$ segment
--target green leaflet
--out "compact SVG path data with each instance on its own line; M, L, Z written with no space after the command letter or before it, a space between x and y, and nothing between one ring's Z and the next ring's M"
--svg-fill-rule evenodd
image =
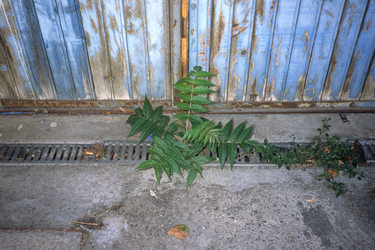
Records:
M143 116L147 118L150 118L152 114L152 108L151 104L148 99L146 95L145 98L143 109Z
M225 163L228 153L227 154L228 150L228 144L225 142L220 142L218 149L218 154L221 167L222 170L223 168L223 167Z
M179 113L175 115L173 115L176 119L184 121L185 120L189 118L188 114L184 113Z
M193 88L191 92L189 92L195 94L199 95L202 95L211 93L215 92L215 91L206 87L202 86L198 86L198 87Z
M247 140L251 137L254 125L251 126L243 131L239 137L238 140L238 142L243 142Z
M185 83L198 86L212 87L215 86L214 84L207 80L203 79L193 79L190 77L185 77L187 78L183 78L176 83Z
M202 67L200 66L195 66L193 67L194 71L196 71L197 72L202 71Z
M195 96L193 97L192 97L190 101L193 103L206 105L209 104L213 103L213 101L207 99L207 98L199 96Z
M197 104L188 105L190 104L185 102L181 102L179 103L174 103L174 105L183 110L189 110L197 112L206 112L209 111L205 108Z
M188 93L192 93L192 87L189 85L181 83L175 83L177 84L172 84L174 87L182 92Z
M155 122L148 120L144 123L144 124L142 128L142 130L139 142L137 143L141 143L144 139L146 139L149 134L154 130L156 126L156 122Z
M183 93L176 93L182 100L186 102L190 102L191 100L191 96L189 94Z
M233 142L228 144L228 160L230 164L232 170L234 162L237 156L237 144Z
M244 122L242 123L235 128L230 137L230 140L233 142L237 142L237 141L244 129L246 122Z
M191 168L189 171L187 179L186 189L188 188L195 179L198 172L197 171L195 168Z
M127 137L129 137L137 133L142 130L143 127L148 120L147 118L143 117L142 117L138 119L132 127L132 128L130 132Z
M143 162L134 170L141 170L150 168L156 163L152 160L148 160Z
M152 121L156 121L160 119L161 119L162 115L163 108L164 107L160 106L158 107L153 111L152 112L152 113L150 117Z
M253 140L249 140L247 141L246 142L246 143L249 147L253 148L256 152L261 153L263 154L264 152L262 144L257 141Z
M210 162L216 159L215 157L205 156L196 156L192 158L191 157L191 161L196 165L202 165Z
M229 140L231 133L233 129L233 119L231 119L224 127L222 131L221 140L223 142L227 142Z
M192 71L191 70L188 74L189 76L202 77L210 77L215 76L215 75L209 72L203 71L196 72Z

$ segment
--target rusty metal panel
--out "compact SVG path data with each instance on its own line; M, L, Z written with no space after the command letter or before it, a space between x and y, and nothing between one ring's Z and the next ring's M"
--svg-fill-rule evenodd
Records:
M216 93L210 94L210 99L214 101L227 101L228 81L228 74L230 55L231 41L233 21L234 1L220 0L212 0L212 19L211 42L209 68L212 73L216 75L216 77L212 77L212 82L217 85L215 86Z
M253 23L255 12L255 5L256 1L242 1L235 1L232 30L230 62L229 69L228 92L227 101L246 101L247 88L248 84L248 78L251 46L252 42L253 27Z
M315 37L319 21L319 17L322 9L323 1L302 1L299 10L294 39L293 46L290 47L291 52L291 57L287 73L286 84L283 99L283 101L303 101L306 79L309 63L309 58L312 52L313 46L315 41Z
M32 92L32 99L56 99L57 97L56 91L53 80L52 74L44 44L38 19L34 3L33 1L25 0L16 1L12 0L11 3L15 16L18 36L20 39L21 48L19 52L24 54L25 58L26 58L25 63L27 66L28 81L31 86L24 86L27 92Z
M283 93L289 91L285 87L286 78L290 57L290 49L293 48L293 41L295 34L297 23L296 25L301 0L295 0L291 1L280 1L277 7L277 17L275 23L275 29L273 38L273 42L271 54L271 58L269 66L268 81L266 89L266 94L265 101L281 101L282 99Z
M260 101L264 100L265 92L265 88L267 84L267 77L269 68L270 52L272 44L274 22L276 18L277 1L273 0L257 0L253 24L252 43L250 54L248 83L247 100L252 101Z
M354 50L367 5L368 1L349 0L346 3L343 13L342 19L340 22L339 33L335 45L327 77L322 94L322 100L339 100L345 79Z
M363 87L360 100L375 100L375 57L374 55L373 59L368 75Z
M360 33L357 41L355 50L353 55L351 61L342 91L340 100L358 100L360 96L371 62L375 49L375 23L374 19L375 15L375 1L369 1L368 7L366 11L365 17L362 24Z
M324 1L321 13L320 12L319 23L315 40L314 47L311 57L309 58L310 64L308 75L307 75L303 99L306 101L315 101L320 100L324 84L327 74L333 50L337 35L342 14L345 4L345 0L333 0L331 1Z

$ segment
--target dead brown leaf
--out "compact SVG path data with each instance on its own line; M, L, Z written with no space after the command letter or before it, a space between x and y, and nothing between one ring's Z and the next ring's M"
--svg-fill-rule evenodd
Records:
M120 110L125 113L135 114L135 111L126 109L121 107L119 107Z
M175 236L177 238L182 240L186 238L188 235L188 228L184 225L180 224L175 226L169 231L166 233L169 235Z

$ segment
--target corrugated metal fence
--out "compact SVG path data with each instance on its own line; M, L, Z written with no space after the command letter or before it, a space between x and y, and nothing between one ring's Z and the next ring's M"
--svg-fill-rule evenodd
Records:
M10 0L0 0L0 97L4 106L62 106L67 105L100 106L103 101L112 101L105 104L112 106L123 104L134 106L147 95L153 100L162 102L170 106L173 98L171 84L181 77L181 42L184 31L184 24L188 25L189 55L189 69L198 64L218 75L212 79L217 86L218 93L211 96L217 108L290 107L375 107L375 0L225 0L190 0L188 22L181 17L181 0Z

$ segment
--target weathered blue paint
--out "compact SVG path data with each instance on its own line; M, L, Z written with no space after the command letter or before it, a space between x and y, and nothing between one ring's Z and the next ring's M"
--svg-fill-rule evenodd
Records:
M374 19L375 15L375 1L370 1L365 16L364 20L362 24L361 29L356 46L349 68L341 95L341 99L352 99L358 100L360 96L372 59L374 55L375 49L375 23Z
M363 88L362 91L360 100L375 100L375 57L374 55L369 72L369 74L368 74Z
M355 47L367 4L368 0L363 0L359 1L355 0L351 0L346 2L345 8L343 12L342 20L340 22L339 34L338 35L333 53L333 57L331 61L329 70L322 95L322 100L339 100L344 82Z
M217 92L210 95L210 99L216 101L224 101L227 99L228 83L228 76L231 44L232 28L234 5L234 1L214 0L212 8L213 10L212 19L213 17L212 26L213 32L211 32L211 37L210 66L210 71L217 76L211 78L213 82L218 87L216 88Z
M227 101L245 101L247 92L249 65L252 40L253 28L252 20L254 20L255 10L255 5L256 1L239 1L235 2L233 19L232 32L231 53L228 85L228 96Z
M304 101L316 101L320 100L323 88L331 59L333 50L337 35L341 18L345 3L345 0L333 0L331 1L324 1L321 13L319 19L319 23L316 35L313 52L310 58L310 65L308 75L307 75L304 93Z
M90 67L87 53L87 49L85 39L82 23L79 5L78 1L74 0L61 0L56 2L58 7L61 27L63 34L72 76L73 84L77 100L95 100L96 98L93 85Z
M269 52L272 45L274 23L276 19L277 1L269 0L257 1L255 14L253 24L254 24L253 29L252 44L249 63L249 78L247 100L252 101L260 101L264 99L265 89L267 82L267 78L269 67L270 52Z
M300 3L301 0L294 0L292 1L281 1L278 6L277 11L277 18L275 24L275 29L274 33L270 64L270 69L268 75L267 93L265 100L268 101L281 101L284 91L288 91L285 87L286 75L289 63L290 55L290 48L293 48L293 41L295 34L296 25Z
M190 4L189 15L189 69L192 69L195 65L200 65L204 71L208 70L210 61L210 39L212 7L212 0L191 0L189 4Z
M323 1L302 1L300 5L293 46L288 50L291 50L291 56L288 68L285 89L289 91L284 91L283 101L299 101L303 100L306 79L309 63L309 57L313 47L315 40L316 31L318 26Z
M68 54L66 49L64 35L60 23L59 9L55 1L42 1L34 0L35 7L39 22L44 25L41 30L52 74L55 88L56 88L57 98L60 100L72 100L76 99L75 88L73 84L73 79L70 66L68 59Z
M56 99L57 97L55 88L43 40L34 4L30 1L24 0L19 1L12 1L12 7L15 13L17 28L23 52L25 55L27 66L30 77L28 81L23 83L27 91L32 93L33 99Z
M167 29L169 21L169 13L167 3L168 2L162 1L149 0L145 2L146 11L148 50L150 76L149 81L151 93L151 98L154 99L161 100L166 98L167 90L170 84L170 68L169 63L164 63L169 60L170 55L169 48L170 48L169 41L169 33Z

